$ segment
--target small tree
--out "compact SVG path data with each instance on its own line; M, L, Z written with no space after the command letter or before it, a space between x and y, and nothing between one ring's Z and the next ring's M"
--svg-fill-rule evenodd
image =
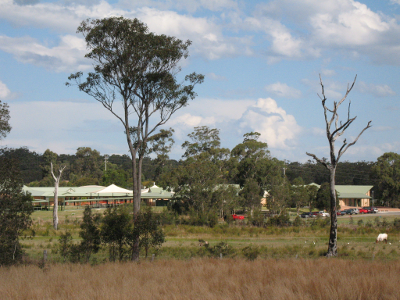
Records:
M22 248L19 242L19 237L22 231L30 227L31 223L31 215L33 211L32 202L32 197L28 194L22 193L22 182L19 173L19 165L16 159L7 157L5 153L8 149L0 149L0 265L9 265L17 263L21 261L23 252Z
M84 211L82 224L81 222L80 226L81 230L79 235L82 239L80 246L85 255L86 262L88 262L92 253L96 253L99 251L101 242L100 231L96 223L99 221L100 216L97 214L93 215L90 207L86 206Z
M60 168L58 176L55 176L54 172L53 171L53 165L51 161L51 174L55 182L54 198L53 215L53 226L56 231L58 228L58 190L60 179L62 175L62 173L65 168L65 166Z
M114 207L115 208L109 208L105 211L101 222L101 226L100 230L101 238L104 243L108 245L109 249L109 257L110 261L114 261L118 257L119 261L122 261L126 250L125 247L127 241L127 237L132 230L132 224L131 219L127 210L123 207L118 209Z
M129 240L132 241L138 238L139 240L139 247L145 249L145 256L147 259L149 248L159 248L165 241L165 236L160 224L159 218L153 213L150 207L147 207L145 211L139 214L133 230Z
M365 130L371 127L371 121L369 121L367 125L351 143L347 143L345 138L337 154L335 151L335 141L344 134L345 130L352 124L356 117L350 118L350 100L349 102L347 118L344 122L339 121L339 107L346 99L355 84L356 76L351 86L347 85L347 90L343 98L338 102L333 102L333 108L329 108L325 105L327 99L325 95L324 86L320 75L320 83L322 91L322 96L319 96L322 101L324 112L326 127L326 132L330 149L330 163L323 159L318 158L315 154L306 153L327 168L330 173L329 177L330 181L330 212L331 224L330 233L327 256L329 257L333 256L337 256L337 212L336 197L335 182L336 168L339 160L349 147L354 145ZM334 124L334 128L330 127Z

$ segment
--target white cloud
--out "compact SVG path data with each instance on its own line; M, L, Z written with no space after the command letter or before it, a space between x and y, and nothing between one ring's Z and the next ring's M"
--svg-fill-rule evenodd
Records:
M66 101L50 102L43 101L21 102L9 102L12 130L5 141L9 146L16 147L27 146L36 151L42 152L51 147L60 153L75 153L76 147L87 145L93 147L95 146L100 150L104 149L111 145L120 143L123 149L127 149L125 145L126 141L123 136L123 128L118 122L116 118L99 103L95 101L91 102L70 102Z
M330 77L336 75L336 71L335 70L327 69L323 69L321 72L322 75L326 77Z
M382 85L368 84L364 82L361 82L357 85L359 90L363 93L372 94L377 97L380 97L393 96L397 94L387 85Z
M240 120L240 126L243 128L249 128L253 131L261 132L261 139L267 142L269 147L274 148L288 149L296 143L297 136L300 132L301 128L297 123L294 116L287 114L286 111L277 105L276 101L271 98L264 99L260 98L255 105L251 107L245 112Z
M0 100L3 100L8 98L11 94L11 92L6 85L7 84L4 84L1 80L0 82Z
M290 98L297 98L301 97L301 91L292 87L289 87L287 84L278 82L273 84L268 85L265 87L267 91L272 93L279 97Z
M163 11L147 8L138 9L137 17L149 26L150 30L158 33L162 33L175 36L181 39L189 39L194 43L190 50L195 53L198 53L210 60L217 59L223 57L241 54L249 55L251 52L249 48L250 41L247 37L241 38L227 38L223 36L221 27L205 18L197 18L180 14L170 11Z
M136 8L145 6L155 8L162 10L172 9L185 10L192 13L200 9L206 9L212 11L219 11L232 9L236 10L238 7L237 2L232 0L173 0L175 1L168 0L156 1L152 0L136 1L122 0L118 4L126 8Z
M84 58L86 51L86 46L84 40L75 36L68 35L62 36L59 45L51 48L43 45L36 40L29 37L17 38L13 38L5 36L0 36L0 50L13 54L16 58L18 60L24 63L28 63L43 67L60 72L60 71L83 70L90 68L89 61Z
M211 78L212 80L219 81L225 81L226 79L226 77L219 75L216 74L211 72L212 73L207 73L206 76L206 78Z

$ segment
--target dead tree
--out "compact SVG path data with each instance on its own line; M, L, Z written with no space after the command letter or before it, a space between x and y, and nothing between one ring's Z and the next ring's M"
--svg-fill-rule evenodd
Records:
M59 183L62 173L65 168L65 166L60 168L58 176L55 176L53 170L53 165L51 162L51 174L53 178L55 181L54 200L53 215L53 226L56 231L58 228L58 191Z
M355 76L353 83L347 86L347 90L343 98L338 102L333 102L333 108L331 109L326 106L326 101L327 99L325 95L323 82L320 75L320 83L322 90L322 96L318 95L322 101L322 106L323 106L326 125L326 132L330 148L330 162L320 159L313 154L307 152L306 154L314 158L318 162L325 166L329 170L330 176L330 214L331 222L330 233L327 257L337 256L337 212L336 201L335 178L336 168L339 160L349 147L354 145L365 130L371 127L371 121L369 121L367 125L351 143L347 143L345 138L336 156L335 149L335 140L340 137L356 118L357 117L350 118L350 109L351 101L349 101L347 116L347 120L343 123L339 119L339 115L338 110L340 106L346 99L348 95L354 86L357 76ZM333 123L335 128L331 128Z

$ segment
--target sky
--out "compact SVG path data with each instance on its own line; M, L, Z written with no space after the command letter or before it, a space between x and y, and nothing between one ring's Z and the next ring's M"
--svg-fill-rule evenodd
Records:
M12 130L10 134L0 142L0 146L25 147L40 154L49 149L59 154L75 154L78 147L90 147L104 154L129 154L121 123L98 102L75 87L65 87L69 75L78 71L89 72L92 68L91 61L83 57L88 51L82 35L75 32L82 20L119 16L138 19L148 25L150 31L192 41L187 59L181 62L180 78L193 72L205 74L205 82L196 87L197 97L186 107L175 113L164 128L174 127L175 144L170 157L179 160L183 152L181 145L197 125L220 129L221 146L231 149L243 140L243 134L250 132L260 132L260 140L267 143L272 156L282 160L304 162L311 158L305 152L315 153L318 157L329 157L329 147L326 135L321 95L320 76L325 87L326 104L330 107L344 96L348 85L357 77L354 87L347 99L351 100L350 117L358 117L336 142L336 149L340 148L344 137L350 143L372 119L372 125L340 159L350 161L374 161L385 152L400 152L400 103L398 99L400 92L400 0L276 0L268 1L202 0L165 0L161 1L99 0L0 0L0 100L9 104ZM348 102L344 102L339 111L340 120L346 121L348 114Z

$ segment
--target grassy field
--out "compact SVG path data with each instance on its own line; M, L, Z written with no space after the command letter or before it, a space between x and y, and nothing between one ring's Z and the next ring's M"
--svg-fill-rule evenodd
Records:
M94 266L77 264L49 264L41 269L33 265L5 268L0 268L0 283L1 299L108 299L218 299L286 299L336 299L399 299L398 287L400 282L400 261L391 262L332 259L321 258L313 260L295 259L260 259L251 262L241 259L207 259L175 260L157 259L153 262L143 261L139 263L128 262L124 263L106 263Z
M220 251L224 257L230 257L245 258L244 249L249 246L256 251L260 259L315 258L323 256L327 249L329 226L312 225L315 220L306 220L305 226L296 227L277 227L273 226L265 228L242 226L240 222L231 225L219 224L213 228L196 226L180 225L164 225L166 241L158 251L152 251L157 257L167 259L175 258L180 259L186 259L198 257L212 257L219 256ZM375 240L378 233L385 232L386 228L376 225L384 222L388 224L393 223L395 216L364 215L351 217L347 216L338 217L339 223L338 238L339 256L348 259L366 259L395 260L400 258L400 233L395 230L389 231L389 244L375 244ZM32 237L22 240L23 247L30 259L39 260L43 254L43 250L47 250L51 261L62 261L58 251L60 233L67 231L72 232L73 242L79 242L79 224L82 218L83 210L71 210L59 212L60 226L58 232L54 231L51 224L52 216L52 211L36 211L33 215L34 224L32 228L36 234ZM107 250L105 248L93 257L93 262L97 263L107 261ZM199 246L199 240L208 241L210 247ZM105 209L93 210L102 213ZM364 224L357 224L361 219ZM223 247L222 251L217 247Z

